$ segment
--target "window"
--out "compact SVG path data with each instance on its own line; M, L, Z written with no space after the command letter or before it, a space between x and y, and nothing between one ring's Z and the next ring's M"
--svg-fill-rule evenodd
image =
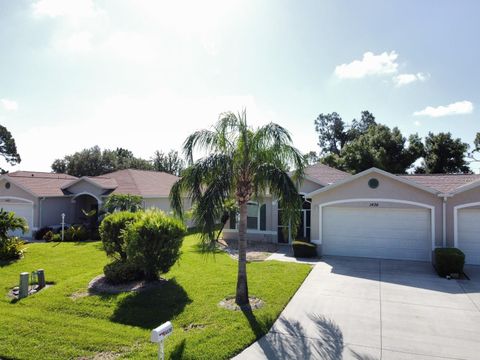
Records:
M259 209L259 207L257 203L247 203L247 229L258 229Z
M249 202L247 205L247 230L255 230L266 231L266 204L259 205L258 203L254 202ZM230 213L229 226L230 229L238 229L239 218L239 214L234 212Z

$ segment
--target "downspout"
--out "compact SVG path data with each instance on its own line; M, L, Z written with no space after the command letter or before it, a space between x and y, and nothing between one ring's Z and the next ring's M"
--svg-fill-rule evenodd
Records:
M443 234L443 246L445 249L446 245L446 212L447 196L444 196L443 199L442 208L443 222L442 221L443 228L442 226Z
M42 227L42 214L43 204L43 200L45 200L45 197L41 197L39 200L39 222L38 220L39 225L38 228L41 229Z

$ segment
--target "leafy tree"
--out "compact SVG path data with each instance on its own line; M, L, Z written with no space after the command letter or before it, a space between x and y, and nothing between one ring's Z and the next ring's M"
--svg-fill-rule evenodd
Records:
M247 204L251 199L260 197L267 189L284 204L283 216L286 221L291 220L294 227L298 226L300 199L295 184L296 180L300 181L303 177L304 164L303 155L291 145L291 138L289 132L279 125L271 123L256 129L248 126L245 111L237 115L231 112L222 114L212 130L205 129L195 132L187 138L184 144L184 151L190 166L182 173L182 178L175 183L171 190L171 206L177 214L182 215L182 195L191 198L196 210L193 217L195 222L202 230L202 240L208 243L216 240L202 225L214 223L222 217L225 209L224 204L229 199L234 199L239 209L239 255L236 294L235 300L238 305L246 307L249 303L246 264L246 248ZM194 162L193 156L194 150L204 150L209 155ZM286 170L290 163L296 169L292 180Z
M77 177L86 176L97 176L118 170L130 168L145 170L154 170L150 162L140 158L136 158L131 151L121 148L114 150L106 149L102 151L98 145L94 147L82 150L71 155L67 155L62 159L55 160L51 166L53 171L57 173L66 173Z
M479 152L480 150L480 132L477 132L476 136L474 140L474 146L475 146L474 150L475 152Z
M409 139L409 146L406 148L406 139L396 127L391 130L386 125L375 125L369 127L366 132L345 146L341 154L341 165L350 172L358 173L372 167L376 167L392 173L405 173L419 157L423 156L423 145L418 135L411 135Z
M329 114L321 114L314 120L315 129L318 134L318 144L320 147L322 154L334 154L338 155L348 140L348 136L344 122L338 113L334 112Z
M134 212L138 211L142 209L142 202L143 200L141 196L128 194L112 194L108 196L103 205L103 208L106 213L113 213L116 211L125 211Z
M424 160L421 166L414 171L417 173L425 173L429 174L440 173L470 173L471 171L465 158L466 153L469 147L467 143L462 142L460 138L453 139L451 132L434 134L431 131L425 139L425 149ZM476 142L474 146L478 146Z
M320 159L315 151L311 151L305 154L304 155L304 159L306 164L309 165L313 165L319 162L320 160Z
M158 151L156 151L152 160L154 170L158 171L162 171L174 175L179 176L184 168L185 162L182 160L177 151L171 150L168 154Z
M2 156L8 164L13 165L20 163L21 161L20 155L18 154L16 144L14 139L11 133L4 126L0 125L0 156ZM2 174L6 172L3 168L0 168L0 171Z

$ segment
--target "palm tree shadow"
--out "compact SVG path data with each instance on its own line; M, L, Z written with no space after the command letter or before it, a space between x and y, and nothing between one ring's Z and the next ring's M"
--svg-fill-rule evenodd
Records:
M308 333L300 321L280 318L275 323L270 332L259 340L258 344L266 358L271 359L294 359L292 358L336 360L342 359L344 348L343 333L336 323L327 317L319 315L311 315L310 319L314 328L314 334L310 328ZM255 333L257 328L252 327Z
M120 301L109 320L123 324L136 326L147 329L152 329L164 322L168 321L184 311L185 306L192 302L185 290L173 278L161 285L161 287L141 292L131 294Z
M256 339L260 338L266 334L273 324L275 319L268 317L261 322L258 321L253 312L250 306L242 308L242 312L245 317L248 321L251 328L255 335Z

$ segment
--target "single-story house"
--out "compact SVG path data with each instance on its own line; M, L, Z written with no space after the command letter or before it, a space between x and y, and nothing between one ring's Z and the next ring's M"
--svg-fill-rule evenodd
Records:
M85 222L83 210L87 211L100 209L106 197L111 194L127 194L138 195L143 197L143 208L158 208L167 212L170 211L169 198L169 193L172 186L179 178L169 173L126 169L95 177L82 177L78 178L70 175L41 172L17 171L0 176L0 207L8 211L12 211L26 219L30 228L29 233L24 235L27 238L32 236L33 232L45 226L58 226L61 222L61 216L65 213L65 223L72 224Z
M466 255L466 263L480 265L480 175L469 174L395 175L376 168L371 168L355 175L346 173L318 163L306 169L306 176L298 191L303 199L302 220L297 234L292 234L287 224L282 224L280 219L281 207L276 200L267 194L256 202L249 202L247 232L249 240L288 243L295 239L307 239L316 244L322 254L331 255L430 261L432 252L437 247L459 247ZM238 237L237 220L233 216L223 234L226 239Z

